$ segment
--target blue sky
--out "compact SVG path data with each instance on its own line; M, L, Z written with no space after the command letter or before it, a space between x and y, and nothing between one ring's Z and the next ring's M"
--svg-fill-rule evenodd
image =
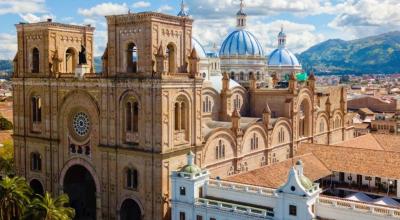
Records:
M248 28L258 39L262 44L266 53L270 52L277 44L276 36L282 25L288 36L288 48L297 53L302 52L311 46L322 41L333 38L339 38L348 40L400 29L400 0L245 0L245 11L248 15ZM12 57L16 52L15 24L19 22L35 22L47 19L49 17L58 22L77 24L91 24L96 27L95 39L96 49L96 56L101 54L107 41L106 26L104 15L126 13L129 9L133 12L148 11L157 11L170 14L176 14L180 8L180 0L141 0L137 1L119 0L107 1L99 0L0 0L0 59L7 59ZM227 34L234 29L235 15L239 7L239 0L184 0L189 12L195 21L194 26L194 36L210 51L214 45L219 46Z

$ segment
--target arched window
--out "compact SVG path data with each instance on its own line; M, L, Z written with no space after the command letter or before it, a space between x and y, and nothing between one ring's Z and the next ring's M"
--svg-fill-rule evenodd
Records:
M38 96L34 96L31 98L32 116L32 122L35 123L40 123L41 121L41 106L42 108L41 102L41 98Z
M321 133L325 131L325 127L324 129L325 124L323 118L320 122L319 128L319 132Z
M241 99L239 95L237 94L234 99L234 108L239 110L240 112L241 106Z
M230 77L231 79L235 80L235 73L233 72L231 72Z
M338 128L341 127L341 120L339 116L336 116L334 123L334 128Z
M39 73L40 67L39 69L40 65L40 56L38 48L33 48L32 53L32 68L31 72L34 73Z
M68 73L73 73L75 69L76 65L76 54L74 49L72 48L70 48L66 50L65 61L65 72Z
M125 172L126 183L126 187L129 189L131 189L136 190L138 186L138 171L136 169L132 168L127 168Z
M129 43L128 45L126 57L127 59L127 72L130 73L136 73L138 68L137 67L138 57L137 48L135 44L133 43Z
M139 109L138 102L136 101L128 101L126 104L126 131L129 132L138 132L138 121Z
M225 158L225 145L222 141L221 139L220 141L219 139L218 144L215 149L215 151L216 159L220 159Z
M305 137L310 135L310 131L309 129L311 125L309 124L310 122L310 109L309 104L305 99L301 104L299 108L299 112L298 113L299 117L298 122L298 131L299 137Z
M284 143L285 141L285 132L283 128L281 127L278 133L278 143Z
M256 77L257 80L261 80L260 73L261 72L257 72Z
M174 127L176 131L185 131L188 125L188 105L185 98L181 97L178 97L178 98L174 105L174 120L175 124Z
M169 45L168 43L167 49L168 65L170 74L171 73L176 73L176 50L175 46L171 43Z
M31 170L34 171L41 171L42 166L41 161L42 161L41 159L41 155L39 153L35 152L36 153L31 153Z
M259 149L258 148L258 137L256 133L253 133L253 137L251 139L251 150Z
M242 72L240 72L240 80L244 80L244 73Z
M206 113L212 112L212 105L211 98L209 96L205 96L205 99L203 101L203 112Z

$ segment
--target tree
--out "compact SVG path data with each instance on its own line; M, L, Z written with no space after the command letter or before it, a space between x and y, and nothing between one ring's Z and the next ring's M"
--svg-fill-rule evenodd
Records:
M72 219L75 215L74 209L66 206L69 202L69 198L68 195L64 194L61 195L55 199L52 198L50 194L47 191L44 196L38 195L33 200L28 207L27 212L24 217L27 219L50 220L68 220Z
M0 148L0 173L6 174L8 176L13 176L15 175L14 170L14 149L12 140L7 140L3 142L3 147Z
M2 116L0 116L0 130L9 130L13 129L13 125L12 122L9 121L9 120Z
M13 176L15 175L14 170L14 162L13 158L5 158L0 156L0 173L3 173L7 175L8 176Z
M32 193L31 189L23 177L12 177L14 178L5 177L0 183L0 218L4 220L8 220L19 219L23 216L25 209L29 203L29 197Z

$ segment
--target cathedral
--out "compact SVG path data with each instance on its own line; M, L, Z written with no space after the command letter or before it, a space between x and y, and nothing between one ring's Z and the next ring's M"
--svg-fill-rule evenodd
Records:
M286 35L282 30L278 38L278 48L267 57L261 45L254 35L246 29L247 16L242 3L236 15L238 24L222 43L218 53L206 52L198 40L192 37L192 27L193 21L183 6L177 16L153 12L144 12L107 16L108 40L102 59L103 70L97 74L94 68L94 27L58 23L51 20L37 23L17 23L18 50L14 59L13 92L15 161L17 174L26 178L37 194L48 191L55 195L67 192L72 207L76 210L76 219L134 219L153 220L170 219L171 173L186 165L186 154L190 151L194 152L195 164L211 171L214 179L244 172L292 158L300 143L314 143L333 144L353 137L353 128L347 116L346 89L341 87L317 88L314 74L310 73L306 79L299 79L302 69L296 57L286 49Z

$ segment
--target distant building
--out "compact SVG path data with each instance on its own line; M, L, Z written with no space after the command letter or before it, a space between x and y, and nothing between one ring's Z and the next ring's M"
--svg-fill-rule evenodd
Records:
M356 97L358 96L351 98L348 102L348 109L351 110L357 110L363 108L367 108L373 111L374 112L390 112L395 113L398 108L397 100L393 99L383 99L371 96L361 95L363 96Z

